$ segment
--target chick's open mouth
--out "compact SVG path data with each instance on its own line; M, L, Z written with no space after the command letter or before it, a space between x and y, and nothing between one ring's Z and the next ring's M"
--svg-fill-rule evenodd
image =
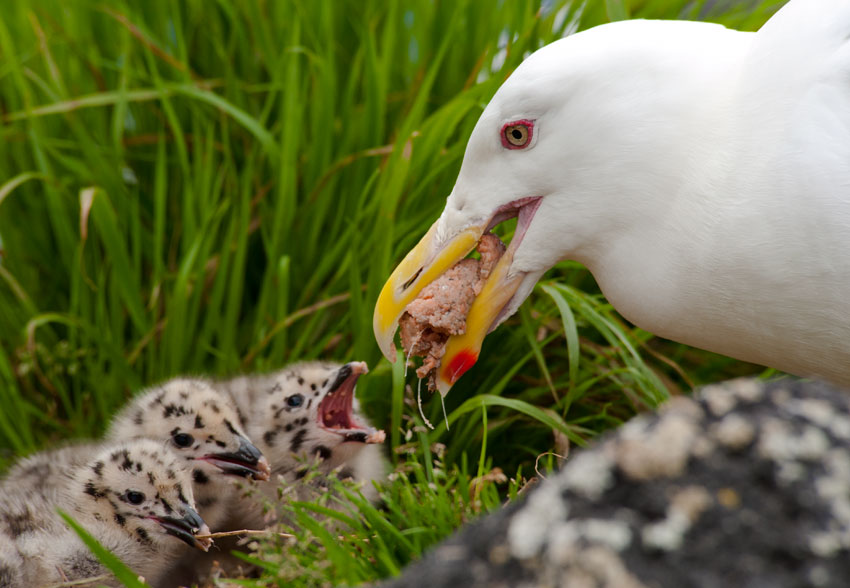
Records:
M368 368L364 362L350 362L339 369L327 393L318 406L317 417L319 426L325 430L342 436L345 442L374 443L382 443L386 437L384 431L375 429L360 422L356 419L353 413L354 390L358 377L367 372Z

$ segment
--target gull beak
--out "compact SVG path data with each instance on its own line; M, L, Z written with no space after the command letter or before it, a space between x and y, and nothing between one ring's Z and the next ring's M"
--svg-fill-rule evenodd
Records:
M487 279L479 295L474 299L467 316L465 333L449 337L441 363L436 375L436 388L444 398L450 389L461 376L477 362L482 343L487 334L495 328L503 317L503 311L518 289L524 278L524 272L511 276L509 270L513 260L513 251L509 248L496 265Z
M383 287L377 301L373 318L373 327L376 339L383 354L389 361L394 362L396 358L394 339L399 320L408 304L416 298L424 288L474 249L487 226L471 226L449 239L442 242L437 241L437 223L436 221L415 247L409 252L392 273L390 277Z
M396 355L394 339L399 320L408 304L414 300L423 289L464 257L475 247L482 236L493 224L492 220L488 223L468 227L448 240L438 243L436 237L436 222L393 272L380 293L373 318L375 336L384 355L391 361L395 361ZM522 272L514 273L510 272L516 248L522 239L514 239L489 276L482 289L471 305L464 334L450 337L436 377L437 388L444 398L453 385L477 360L484 337L506 316L503 312L519 288L526 274ZM535 199L527 210L519 209L520 222L526 226L536 210L539 199Z

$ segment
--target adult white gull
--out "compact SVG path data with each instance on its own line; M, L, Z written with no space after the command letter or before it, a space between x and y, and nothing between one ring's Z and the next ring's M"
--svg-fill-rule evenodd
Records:
M813 375L850 385L850 3L846 0L791 0L757 33L737 32L709 23L673 21L627 21L603 25L552 43L528 57L495 94L471 134L460 172L442 215L391 275L377 302L373 325L380 348L391 361L395 359L393 339L400 314L422 289L469 252L483 234L504 219L519 215L515 238L470 310L466 334L450 339L436 383L443 394L476 359L484 336L518 308L545 271L561 259L573 259L587 266L614 307L633 323L659 336L803 376Z

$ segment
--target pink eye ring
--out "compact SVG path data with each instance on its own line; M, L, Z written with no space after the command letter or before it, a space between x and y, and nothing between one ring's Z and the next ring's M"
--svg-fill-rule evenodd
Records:
M510 149L522 149L528 147L533 137L533 133L534 125L533 121L522 119L515 121L509 122L504 125L501 130L500 136L503 147Z

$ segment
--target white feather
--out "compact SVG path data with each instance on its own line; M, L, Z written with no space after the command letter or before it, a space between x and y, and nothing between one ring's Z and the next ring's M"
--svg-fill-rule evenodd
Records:
M665 21L628 21L601 26L555 42L529 57L497 92L472 133L459 177L440 221L440 234L448 235L488 218L496 208L519 198L543 195L543 201L515 255L511 271L526 273L527 281L507 309L513 313L542 272L563 258L586 264L613 305L628 319L657 335L804 376L816 375L850 385L850 41L850 3L843 0L793 0L756 33L743 33L704 23ZM534 145L522 150L504 150L498 136L503 123L524 118L536 121Z

